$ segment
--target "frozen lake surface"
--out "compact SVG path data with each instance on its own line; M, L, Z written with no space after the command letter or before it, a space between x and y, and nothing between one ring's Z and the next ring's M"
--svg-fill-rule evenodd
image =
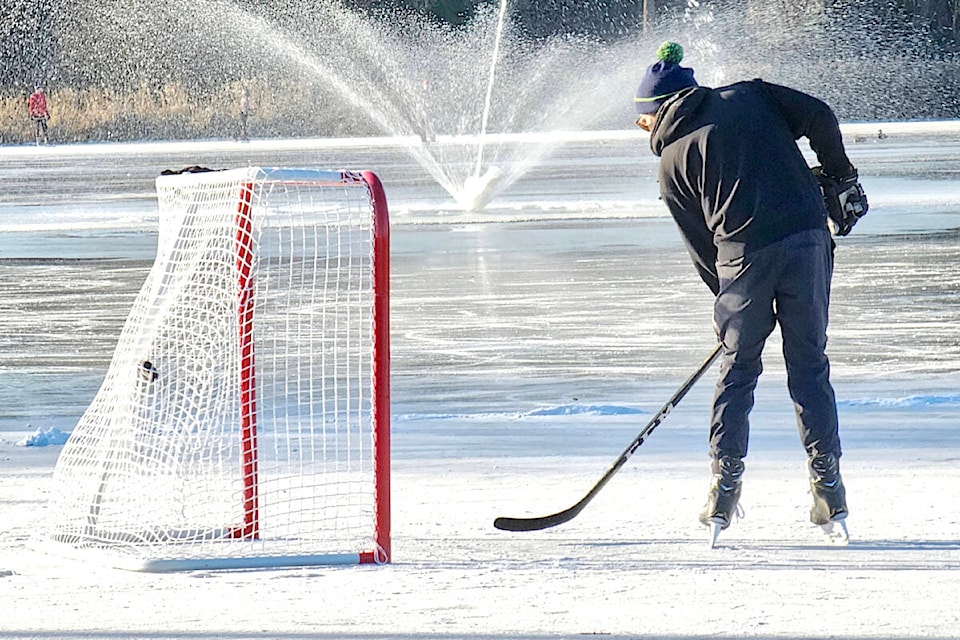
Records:
M871 213L837 247L829 348L839 403L853 542L847 548L824 547L810 523L803 465L776 333L769 342L755 411L743 502L747 516L724 533L719 550L707 551L696 517L707 488L706 428L715 372L710 372L586 511L568 525L534 534L506 534L491 528L496 515L541 515L564 508L580 498L713 347L710 293L696 276L672 222L657 199L656 162L641 135L615 133L572 137L480 213L465 213L419 169L396 140L207 142L2 148L0 154L0 493L6 525L0 534L0 637L554 638L600 634L618 637L960 637L955 603L960 551L960 263L960 127L950 123L845 125L848 150L870 199ZM39 529L58 447L21 447L14 444L39 428L71 429L99 387L127 312L154 258L157 218L154 179L163 170L197 164L219 168L251 165L375 170L384 182L392 217L392 372L395 564L389 567L149 576L83 566L32 551L28 541Z

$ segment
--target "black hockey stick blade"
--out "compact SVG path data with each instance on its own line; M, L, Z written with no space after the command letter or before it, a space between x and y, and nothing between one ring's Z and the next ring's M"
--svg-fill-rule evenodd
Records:
M574 505L562 511L546 516L526 518L499 517L494 520L494 527L501 530L514 532L542 530L563 524L575 518L591 501L662 422L709 368L720 354L723 345L719 343L699 367L673 395L617 459L584 497Z
M590 492L574 505L562 511L547 516L527 518L499 517L494 520L494 527L501 530L515 532L542 530L563 524L573 519L580 513L620 467L624 463L620 462L609 469L602 479L592 488Z

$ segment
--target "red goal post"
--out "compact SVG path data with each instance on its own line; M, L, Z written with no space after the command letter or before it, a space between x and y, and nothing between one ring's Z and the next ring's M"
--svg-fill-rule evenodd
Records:
M160 221L156 259L130 312L102 386L70 436L56 466L47 541L69 554L103 558L114 566L149 571L390 562L389 221L382 184L372 172L248 168L160 176L157 182Z

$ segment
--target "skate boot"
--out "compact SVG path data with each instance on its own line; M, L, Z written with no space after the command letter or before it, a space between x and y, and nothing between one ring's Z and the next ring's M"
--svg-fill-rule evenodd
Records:
M710 528L710 548L714 547L719 533L727 528L734 516L738 514L738 504L742 487L742 475L744 471L744 464L742 459L724 456L712 463L713 478L710 487L706 504L699 518L701 523Z
M822 528L825 534L834 542L845 542L849 539L845 519L848 513L845 496L845 490L839 469L839 459L834 453L816 455L809 460L810 479L813 502L810 514L811 521Z

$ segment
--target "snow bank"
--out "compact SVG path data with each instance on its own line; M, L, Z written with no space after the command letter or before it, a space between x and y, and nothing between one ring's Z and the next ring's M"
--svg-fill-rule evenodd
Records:
M65 444L70 434L66 433L54 427L50 428L46 428L40 427L34 433L17 442L16 446L33 447L42 447Z

